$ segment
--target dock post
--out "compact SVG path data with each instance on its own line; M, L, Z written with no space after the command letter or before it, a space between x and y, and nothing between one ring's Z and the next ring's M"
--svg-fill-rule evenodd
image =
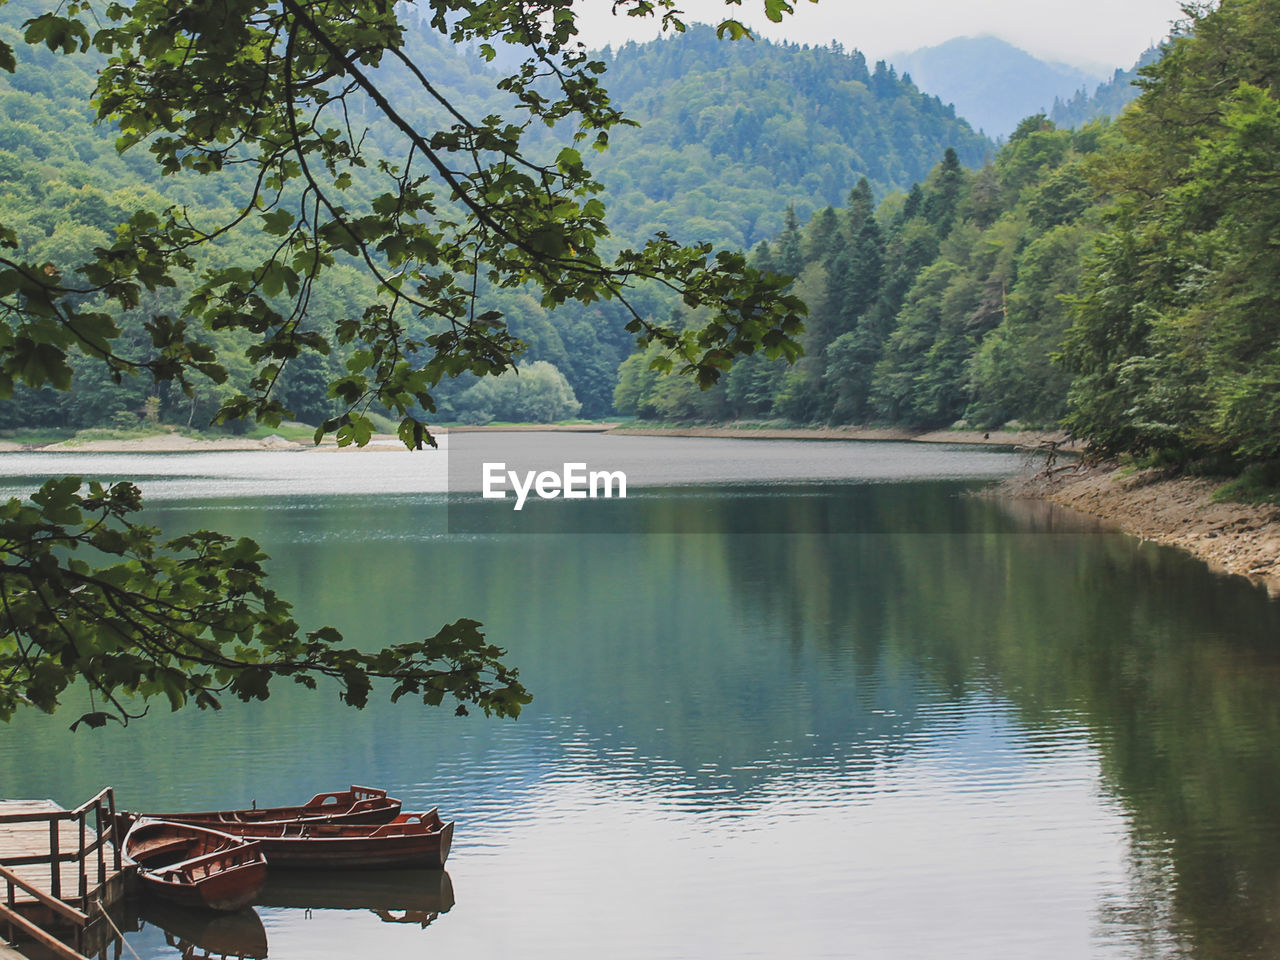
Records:
M108 806L109 816L108 820L110 835L112 839L113 857L113 869L116 874L120 873L122 869L121 850L121 844L123 836L118 835L116 828L117 821L116 816L116 808L113 788L108 788L106 797Z
M87 912L88 902L88 887L87 868L85 856L87 811L80 813L78 820L79 834L78 838L80 855L78 862L78 896L82 906Z
M51 894L56 899L61 899L61 868L59 842L59 818L55 817L49 820L49 832L51 875Z

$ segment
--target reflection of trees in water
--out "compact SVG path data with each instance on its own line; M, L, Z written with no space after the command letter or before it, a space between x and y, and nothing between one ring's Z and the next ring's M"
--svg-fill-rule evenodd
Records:
M553 760L618 771L699 804L740 804L835 765L850 790L919 743L926 703L992 693L1008 701L1027 731L1081 723L1093 732L1108 791L1124 805L1132 824L1133 891L1123 904L1104 902L1099 921L1168 946L1174 936L1198 957L1280 953L1270 914L1280 895L1274 863L1280 863L1280 767L1272 745L1280 744L1280 719L1275 703L1280 609L1242 581L1221 579L1180 554L1117 536L1090 536L1075 516L1040 505L964 498L961 484L897 484L836 488L834 498L734 487L655 503L654 528L673 530L691 516L693 526L739 534L522 536L441 545L379 542L380 561L350 538L344 551L316 551L311 574L320 584L355 567L383 570L378 596L403 597L431 584L441 615L465 606L508 646L535 693L534 716L568 718ZM386 602L388 632L412 631L422 608ZM751 535L760 528L877 530L872 534ZM339 620L340 611L317 609L315 619Z
M960 496L963 484L899 484L841 488L829 503L785 489L724 488L658 504L657 529L677 529L682 517L739 534L561 535L361 541L372 514L317 509L300 544L298 511L259 511L243 517L277 560L282 590L312 599L303 614L383 644L464 612L479 619L519 665L536 701L518 725L466 724L468 744L413 709L370 708L366 723L285 688L253 711L222 717L224 736L253 738L258 730L306 729L310 740L378 758L367 778L394 781L409 759L414 767L447 770L462 751L519 750L525 782L511 785L507 766L470 759L471 790L524 790L544 772L572 767L675 796L696 807L745 805L821 775L852 792L932 736L930 705L982 695L1008 702L1024 731L1086 727L1102 760L1105 789L1123 805L1130 827L1131 890L1099 904L1099 923L1149 956L1191 955L1204 959L1280 955L1280 937L1271 918L1280 904L1280 708L1275 693L1280 676L1280 607L1242 581L1217 578L1186 556L1121 537L1078 534L1069 514ZM176 716L137 734L165 729L166 752L194 756L205 742L201 718ZM384 526L415 530L421 509L405 501L376 518ZM755 534L765 510L774 528L876 530L866 534ZM87 740L49 735L50 754L80 750ZM330 585L348 582L353 571L362 571L360 604ZM88 762L50 769L51 783L65 779ZM77 796L87 787L77 781L62 791Z
M1168 844L1161 842L1142 842L1131 836L1128 854L1128 886L1123 895L1107 892L1101 896L1097 912L1099 927L1106 932L1106 939L1112 944L1123 944L1131 956L1167 960L1198 956L1184 940L1175 904L1176 875L1169 856Z
M1181 554L1116 536L974 534L854 538L779 538L768 548L730 557L739 600L791 626L791 641L800 636L856 661L860 675L879 676L905 662L957 699L989 690L1010 701L1027 730L1070 723L1086 725L1101 756L1107 791L1123 803L1131 822L1132 898L1103 904L1101 920L1160 946L1151 955L1170 956L1185 950L1200 958L1275 956L1280 950L1275 911L1280 899L1280 716L1276 691L1280 678L1280 606L1243 580L1219 578ZM1032 521L1052 526L1057 520L1037 514Z

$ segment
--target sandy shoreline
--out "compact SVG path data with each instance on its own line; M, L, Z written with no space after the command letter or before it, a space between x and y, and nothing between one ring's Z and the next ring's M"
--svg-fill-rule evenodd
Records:
M798 428L759 428L748 426L684 427L646 427L605 422L596 424L546 425L457 426L432 428L438 434L481 432L546 432L611 433L621 435L755 439L856 440L900 441L1034 447L1049 441L1062 443L1066 436L1060 432L1038 431L970 431L942 430L922 433L901 430L860 427ZM231 437L196 439L173 433L162 433L137 439L69 441L46 445L24 444L0 440L0 452L83 453L120 452L145 453L274 450L304 450L335 451L339 449L331 437L317 447L308 442L295 442L276 435L261 439ZM394 449L401 446L399 439L391 434L377 434L366 448L340 448L345 451ZM1064 445L1064 453L1073 449Z
M1112 523L1128 534L1185 550L1219 572L1244 576L1266 588L1271 596L1280 598L1280 506L1213 500L1214 491L1227 480L1168 476L1154 469L1130 473L1110 464L1088 469L1060 471L1049 478L1020 477L1004 483L999 491L1005 495L1049 501Z
M1009 431L943 430L919 432L890 428L874 428L858 426L843 426L819 428L761 428L746 426L672 427L618 426L607 432L622 435L760 439L861 440L972 444L1036 447L1045 442L1066 444L1066 433L1059 431ZM1064 453L1074 449L1068 445L1060 447Z
M177 453L231 451L339 451L403 449L403 444L394 434L377 434L366 448L339 448L331 438L317 446L309 442L296 442L277 435L259 439L242 437L192 438L173 433L123 440L66 441L49 445L23 444L0 440L0 452L53 453Z

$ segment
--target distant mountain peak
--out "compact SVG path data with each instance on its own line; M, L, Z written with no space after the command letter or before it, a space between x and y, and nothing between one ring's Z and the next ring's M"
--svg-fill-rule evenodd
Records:
M989 34L976 37L958 37L937 45L895 55L890 58L900 75L909 74L918 89L955 105L957 113L991 137L1008 136L1025 116L1052 110L1056 100L1067 100L1082 88L1092 88L1100 78L1096 72L1067 64L1045 61L1001 38Z

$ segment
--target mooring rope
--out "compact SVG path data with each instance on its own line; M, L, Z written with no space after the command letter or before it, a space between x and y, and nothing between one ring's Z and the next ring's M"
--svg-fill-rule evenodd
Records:
M140 956L128 942L123 933L114 922L107 911L100 897L98 901L102 916L105 918L120 940L136 960L141 960Z

